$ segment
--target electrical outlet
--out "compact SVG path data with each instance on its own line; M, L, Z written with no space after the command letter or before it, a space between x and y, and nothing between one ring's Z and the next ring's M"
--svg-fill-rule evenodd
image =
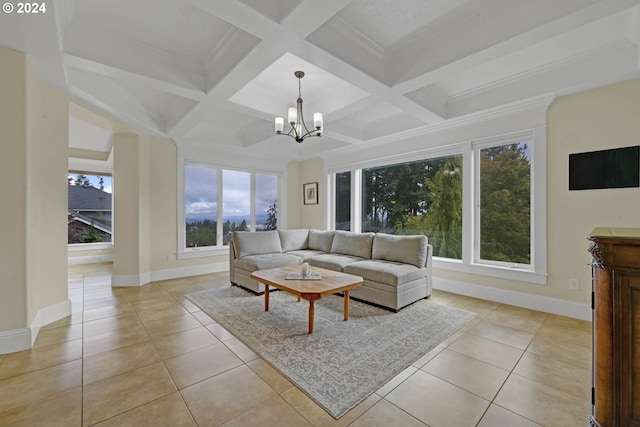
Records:
M569 288L572 290L578 290L580 289L579 280L577 279L570 279L569 284Z

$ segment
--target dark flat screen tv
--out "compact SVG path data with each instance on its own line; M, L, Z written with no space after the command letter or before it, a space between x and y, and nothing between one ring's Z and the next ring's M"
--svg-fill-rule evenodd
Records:
M610 188L640 187L640 146L634 146L621 148L573 154L569 154L569 190L603 189Z

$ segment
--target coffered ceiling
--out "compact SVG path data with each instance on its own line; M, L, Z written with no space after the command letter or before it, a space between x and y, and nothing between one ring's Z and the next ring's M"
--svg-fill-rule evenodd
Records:
M47 12L36 15L0 14L0 45L27 52L42 77L86 103L104 111L139 131L170 137L180 144L301 159L352 146L397 139L465 117L524 103L543 96L566 94L639 76L640 0L161 0L47 0ZM307 121L316 110L324 113L325 135L299 144L290 138L273 134L273 117L284 116L297 97L296 70L303 70L302 93ZM80 127L71 135L84 135L76 147L90 151L89 136L81 120L72 120L70 125ZM95 150L105 151L105 137L100 133Z

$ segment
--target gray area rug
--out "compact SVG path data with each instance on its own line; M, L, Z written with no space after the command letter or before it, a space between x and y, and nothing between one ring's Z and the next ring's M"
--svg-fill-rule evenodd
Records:
M351 300L349 321L343 321L343 297L333 295L316 301L314 334L307 334L309 302L303 300L298 303L295 296L281 291L270 293L270 311L264 312L264 297L254 295L240 288L233 286L190 293L185 296L301 389L336 419L366 398L473 318L477 314L422 300L396 313L356 301Z

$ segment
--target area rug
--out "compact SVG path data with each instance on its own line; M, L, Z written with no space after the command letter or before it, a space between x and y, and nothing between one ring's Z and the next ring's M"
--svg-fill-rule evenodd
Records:
M316 301L314 334L308 334L308 301L297 302L296 296L283 292L270 292L270 311L264 312L264 298L234 286L191 293L185 296L291 381L336 419L362 401L473 318L477 314L421 300L396 313L353 300L350 305L350 320L343 321L343 297L333 295Z

